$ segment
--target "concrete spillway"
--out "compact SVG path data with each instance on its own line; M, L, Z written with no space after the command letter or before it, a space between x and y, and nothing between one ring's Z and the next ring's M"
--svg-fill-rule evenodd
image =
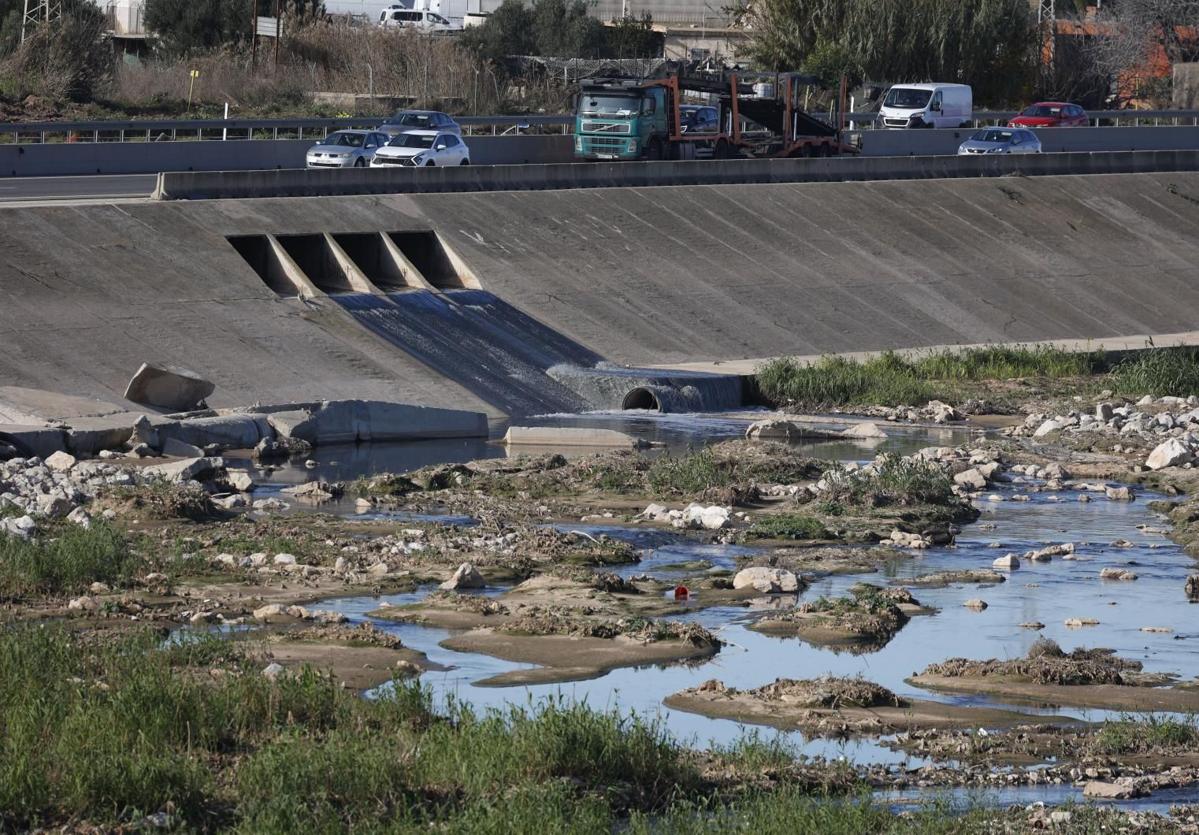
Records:
M546 366L535 365L535 344L526 350L516 337L467 308L463 308L434 293L422 290L413 290L381 297L365 294L345 294L331 297L362 324L379 336L508 414L516 415L582 410L587 404L583 399L545 374Z
M642 188L214 201L0 209L0 382L119 401L131 374L146 361L190 367L217 384L211 405L363 397L474 409L497 415L621 405L635 388L647 388L630 405L652 405L650 374L623 368L743 360L773 356L1006 341L1091 340L1193 331L1199 318L1199 172L1091 176ZM328 232L344 244L349 258L359 259L354 236L391 234L397 243L438 237L478 282L431 279L423 290L297 299L263 277L230 242L240 236L310 236ZM668 375L667 389L705 388L719 400L730 383ZM362 271L384 291L422 286L365 263ZM600 358L618 366L601 386Z

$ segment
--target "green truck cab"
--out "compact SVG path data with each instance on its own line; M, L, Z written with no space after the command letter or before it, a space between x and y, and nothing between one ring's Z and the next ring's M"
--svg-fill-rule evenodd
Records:
M618 160L661 159L665 154L671 131L668 121L671 111L667 98L668 90L665 86L613 83L585 85L577 98L574 157L589 160Z

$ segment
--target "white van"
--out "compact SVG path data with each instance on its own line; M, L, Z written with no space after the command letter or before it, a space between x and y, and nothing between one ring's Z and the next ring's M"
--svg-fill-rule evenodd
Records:
M386 28L401 27L408 27L415 28L425 31L454 31L462 27L455 25L448 19L436 12L423 9L411 9L399 6L391 6L380 13L379 26Z
M973 118L972 103L972 90L969 85L936 83L919 83L892 86L887 92L880 110L881 125L886 128L957 128L967 126Z

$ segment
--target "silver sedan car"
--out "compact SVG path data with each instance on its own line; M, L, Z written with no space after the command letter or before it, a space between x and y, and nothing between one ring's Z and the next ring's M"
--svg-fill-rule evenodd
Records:
M958 155L991 154L1022 154L1041 153L1042 149L1040 141L1031 130L1007 127L1005 128L985 128L977 131L966 141L959 145Z
M340 130L326 136L306 152L306 164L308 168L365 167L369 165L377 150L387 144L389 137L385 133L369 130Z

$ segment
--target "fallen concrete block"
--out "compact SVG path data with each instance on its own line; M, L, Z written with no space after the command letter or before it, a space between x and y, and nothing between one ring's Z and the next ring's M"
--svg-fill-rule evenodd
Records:
M79 455L93 456L102 450L119 448L128 443L134 433L134 426L140 415L128 412L100 417L88 417L71 419L65 431L67 448L74 454Z
M511 426L502 440L504 444L511 445L570 446L612 447L627 448L640 446L643 442L625 433L613 430L590 428L566 427L555 427Z
M202 407L204 400L213 393L216 385L185 369L167 366L163 367L143 363L131 379L124 394L125 398L131 401L174 411L186 411Z
M162 440L164 453L167 440L171 439L200 448L213 443L227 449L252 449L264 438L274 438L274 432L266 415L248 414L230 414L166 422L157 427L159 436Z
M66 438L63 429L40 426L22 425L0 425L0 440L13 445L22 456L35 456L45 458L56 452L66 449Z
M168 438L161 444L161 450L164 455L173 457L186 458L199 458L204 457L204 453L201 448L192 444L173 438Z
M310 410L275 412L268 415L270 425L280 437L303 440L313 445L374 441L378 442L435 438L486 437L488 433L486 417L483 413L368 400L325 401Z
M301 409L273 412L266 415L269 425L278 438L289 439L293 438L300 439L305 435L316 434L313 411L306 409Z
M204 457L188 459L150 466L142 469L142 474L148 477L158 477L171 483L181 483L191 480L199 480L212 475L225 468L225 459L218 457Z

